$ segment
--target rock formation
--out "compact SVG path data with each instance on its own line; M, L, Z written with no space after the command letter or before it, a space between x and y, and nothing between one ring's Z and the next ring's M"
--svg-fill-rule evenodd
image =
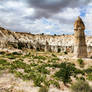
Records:
M34 36L34 34L19 32L15 32L5 29L1 27L0 28L0 48L16 48L20 49L25 48L44 51L60 52L68 51L69 52L74 52L74 35L59 35L55 36L51 35L47 35L35 34ZM86 36L87 50L87 51L91 53L92 51L92 36Z
M78 18L75 22L74 27L74 33L75 31L74 36L74 41L75 39L74 46L74 55L78 58L86 58L87 56L87 47L85 39L85 33L84 35L85 26L81 18L79 16Z

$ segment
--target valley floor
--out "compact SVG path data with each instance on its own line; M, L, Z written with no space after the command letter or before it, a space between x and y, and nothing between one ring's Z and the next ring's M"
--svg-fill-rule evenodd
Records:
M38 91L43 87L44 87L48 89L48 92L71 92L70 89L71 85L77 81L75 80L84 79L89 83L89 84L92 88L92 59L77 59L73 58L73 54L72 53L68 53L66 52L62 53L38 52L33 51L28 49L23 51L19 50L0 49L0 92L40 92L42 91ZM69 75L64 74L67 73L70 72L71 74ZM65 66L65 67L67 70L64 69L64 64ZM71 70L70 66L71 67L73 68ZM70 68L69 72L68 69L68 68ZM66 79L64 78L65 76L66 78ZM43 91L41 92L46 92L44 91ZM82 64L81 62L82 60ZM63 72L64 71L66 72Z

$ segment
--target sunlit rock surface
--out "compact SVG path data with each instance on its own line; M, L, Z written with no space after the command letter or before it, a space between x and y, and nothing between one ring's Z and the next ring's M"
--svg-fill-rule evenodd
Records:
M74 50L74 35L59 35L61 36L56 35L58 36L44 35L39 34L37 35L27 33L19 32L13 32L5 29L1 27L0 28L0 48L4 48L8 47L6 48L10 47L22 49L20 48L26 48L45 51L61 52L66 51L73 52ZM86 39L88 52L90 52L92 49L92 38L91 36L87 36Z

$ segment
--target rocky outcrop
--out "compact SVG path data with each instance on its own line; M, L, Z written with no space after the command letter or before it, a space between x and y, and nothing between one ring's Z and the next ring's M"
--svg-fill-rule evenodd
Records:
M85 30L85 26L81 18L79 16L78 18L75 22L74 27L74 53L75 57L80 58L86 58L87 56L87 48L85 39L85 35L84 30Z
M40 34L36 35L27 33L19 32L13 32L9 30L3 29L5 28L0 27L0 48L13 48L11 47L20 49L25 48L26 48L38 50L47 51L58 52L62 52L66 51L73 52L74 48L74 35L59 35L55 36L49 35L42 35ZM91 36L87 36L86 39L88 51L91 52L92 48L92 38Z

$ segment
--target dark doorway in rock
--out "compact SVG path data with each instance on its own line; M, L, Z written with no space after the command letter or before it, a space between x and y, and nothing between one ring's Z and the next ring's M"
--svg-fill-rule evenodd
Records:
M40 51L40 48L38 47L37 46L36 51Z
M61 51L61 48L58 48L58 53L62 52Z
M30 49L34 49L32 45L31 44Z

